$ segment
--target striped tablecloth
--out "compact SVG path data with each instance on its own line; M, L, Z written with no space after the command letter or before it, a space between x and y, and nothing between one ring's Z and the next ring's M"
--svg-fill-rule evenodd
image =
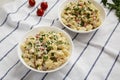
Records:
M16 0L15 2L9 3L3 6L0 10L0 80L120 80L120 56L119 58L120 52L120 25L116 16L115 15L114 11L109 10L105 8L106 14L107 16L103 25L100 29L92 33L88 34L80 34L74 33L68 30L62 26L58 18L58 11L59 5L65 0L45 0L47 1L49 6L43 17L40 17L36 16L36 11L39 5L39 3L43 0L36 0L37 2L36 6L31 8L28 7L28 1L26 0ZM70 61L65 67L58 71L51 73L45 73L43 74L34 72L25 67L20 61L17 54L17 46L19 41L24 34L28 31L33 28L37 25L49 25L58 27L64 30L68 33L69 33L73 41L75 47L73 55ZM102 0L95 0L102 5L100 2Z

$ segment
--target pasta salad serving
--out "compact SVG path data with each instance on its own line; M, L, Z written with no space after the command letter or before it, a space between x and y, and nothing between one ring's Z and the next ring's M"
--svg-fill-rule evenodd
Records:
M85 0L78 0L76 1L68 2L64 9L62 10L61 15L61 19L64 24L68 27L74 30L81 31L89 31L95 29L101 25L100 13L99 9L96 8L92 2Z
M70 50L71 48L69 40L66 38L62 32L48 31L40 31L40 32L36 34L33 36L28 36L25 40L20 46L20 47L22 51L22 57L25 63L29 66L37 70L44 71L54 70L55 69L59 67L65 63L68 59L70 56Z

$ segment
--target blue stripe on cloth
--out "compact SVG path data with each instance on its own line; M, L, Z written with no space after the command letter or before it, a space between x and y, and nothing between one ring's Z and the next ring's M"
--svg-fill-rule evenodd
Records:
M19 28L19 25L21 21L22 20L18 21L17 26L15 29L8 34L3 38L0 40L0 43L3 41L14 32ZM57 0L55 4L48 10L44 16L46 16L49 12L55 5L58 1L59 3L59 0ZM35 25L32 25L32 26L30 29L34 28L32 27L37 25L40 23L41 19L41 16L39 20ZM29 15L30 16L28 13L27 18L26 16L24 20L26 20L26 17L27 19ZM36 10L34 9L29 13L31 13ZM36 8L37 8L37 7L36 6Z
M44 80L45 78L48 74L49 73L46 73L41 80Z
M112 10L113 9L110 9L106 16L108 16Z
M9 53L18 45L18 42L15 46L14 44L14 47L9 50L0 60L0 61L5 58L8 54ZM9 34L9 35L8 35L2 39L0 42L1 44L1 41L2 41L15 31L18 27L20 22L20 20L17 24L17 27L10 33ZM25 20L29 17L31 13L35 11L35 9L40 5L38 4L26 17L23 19Z
M5 78L5 77L12 68L20 62L20 60L18 60L14 65L10 67L7 71L0 79L1 80L4 78Z
M69 74L77 62L83 54L85 50L86 50L89 45L90 42L93 38L97 32L98 30L94 32L94 33L88 42L87 45L86 45L81 53L73 64L72 66L67 73L63 79L63 80L67 79L66 78Z
M25 19L24 17L24 21L27 20L31 13L35 11L39 6L41 4L39 4L29 13L28 14L26 17ZM45 1L43 0L40 2Z
M13 50L18 44L18 43L14 45L4 56L0 58L0 62L1 61Z
M20 22L21 21L18 21L17 26L17 27L8 34L3 38L0 40L0 43L3 41L15 31L16 31L19 26Z
M53 23L49 26L52 26L54 24L55 20L55 19L51 22Z
M42 15L45 17L51 10L60 0L57 0L53 6L44 14L46 15ZM31 29L35 26L39 24L42 18L43 17L40 17L38 22L36 24L32 25L30 29Z
M32 28L40 23L42 19L42 17L40 17L38 22L36 24L32 25L30 29L32 29Z
M24 80L25 77L29 74L31 70L29 69L25 74L20 80Z
M60 1L58 0L57 0L54 5L50 8L50 10L48 10L48 12L44 15L46 16L55 5ZM7 72L8 73L4 75L4 78L13 67L14 69L14 66L17 64L14 64L12 68L10 68ZM40 21L41 20L37 21L40 22ZM37 24L39 24L38 22ZM53 23L53 22L52 21L52 23ZM27 75L27 74L26 73L26 75Z
M64 30L66 27L61 28Z
M119 52L116 58L115 59L115 60L108 73L105 79L106 80L108 80L109 75L110 75L112 70L116 63L120 55L120 52Z
M24 19L24 22L27 18L28 20L28 18L31 14L33 12L39 7L39 4L29 13L28 14Z
M1 25L0 23L0 27L4 25L8 18L10 14L14 14L18 12L20 8L21 8L28 2L26 1L19 7L18 8L15 12L8 13L5 19Z
M78 36L78 32L72 39L73 40Z
M0 43L3 41L14 32L19 28L19 25L21 21L20 19L17 24L17 25L14 30L13 30L5 36L5 37L0 40ZM35 11L35 9L40 5L38 5L29 13L28 14L24 19L25 20L29 17L31 13Z
M94 67L101 55L104 50L105 47L109 41L115 31L118 26L120 22L119 21L111 33L107 40L102 48L102 49L95 61L88 72L85 78L85 80L87 80L88 77Z
M18 21L17 26L15 29L8 34L3 38L0 40L0 43L4 40L14 32L17 30L21 21L22 20ZM39 4L29 13L28 14L24 19L24 21L29 17L31 13L35 11L35 10L39 5Z
M14 45L14 47L9 50L0 60L1 62L2 60L3 59L15 48L18 44L18 43ZM30 15L39 5L38 3L37 7L32 10L28 15ZM29 17L27 16L25 19L27 19ZM19 24L18 23L18 25L19 25Z

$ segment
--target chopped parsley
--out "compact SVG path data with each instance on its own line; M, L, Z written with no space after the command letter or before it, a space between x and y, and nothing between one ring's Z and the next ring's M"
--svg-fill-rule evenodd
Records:
M32 47L32 43L30 41L28 44L29 47Z
M79 24L83 27L84 26L84 22L85 21L81 20L81 24Z
M43 60L47 60L48 58L48 56L44 55L43 58Z
M66 7L65 11L66 9L66 11L70 9L69 7Z
M42 42L43 42L43 37L39 38L39 41Z
M47 50L48 52L54 48L51 46L47 46Z

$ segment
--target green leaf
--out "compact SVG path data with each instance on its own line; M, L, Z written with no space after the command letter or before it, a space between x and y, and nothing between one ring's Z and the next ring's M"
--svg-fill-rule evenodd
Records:
M120 9L119 9L117 10L116 11L116 15L119 19L120 22Z
M48 58L48 56L43 56L43 60L47 60Z
M60 41L55 42L59 45L60 44L64 44L62 43L64 42Z
M102 0L102 2L104 5L105 7L107 3L107 0Z
M118 16L119 22L120 20L120 0L111 0L114 2L112 3L107 3L107 0L101 0L102 3L106 6L107 5L109 9L114 9L116 13L117 18Z
M116 9L117 7L115 4L107 3L109 9Z
M120 5L120 0L112 0L115 5L118 6Z

